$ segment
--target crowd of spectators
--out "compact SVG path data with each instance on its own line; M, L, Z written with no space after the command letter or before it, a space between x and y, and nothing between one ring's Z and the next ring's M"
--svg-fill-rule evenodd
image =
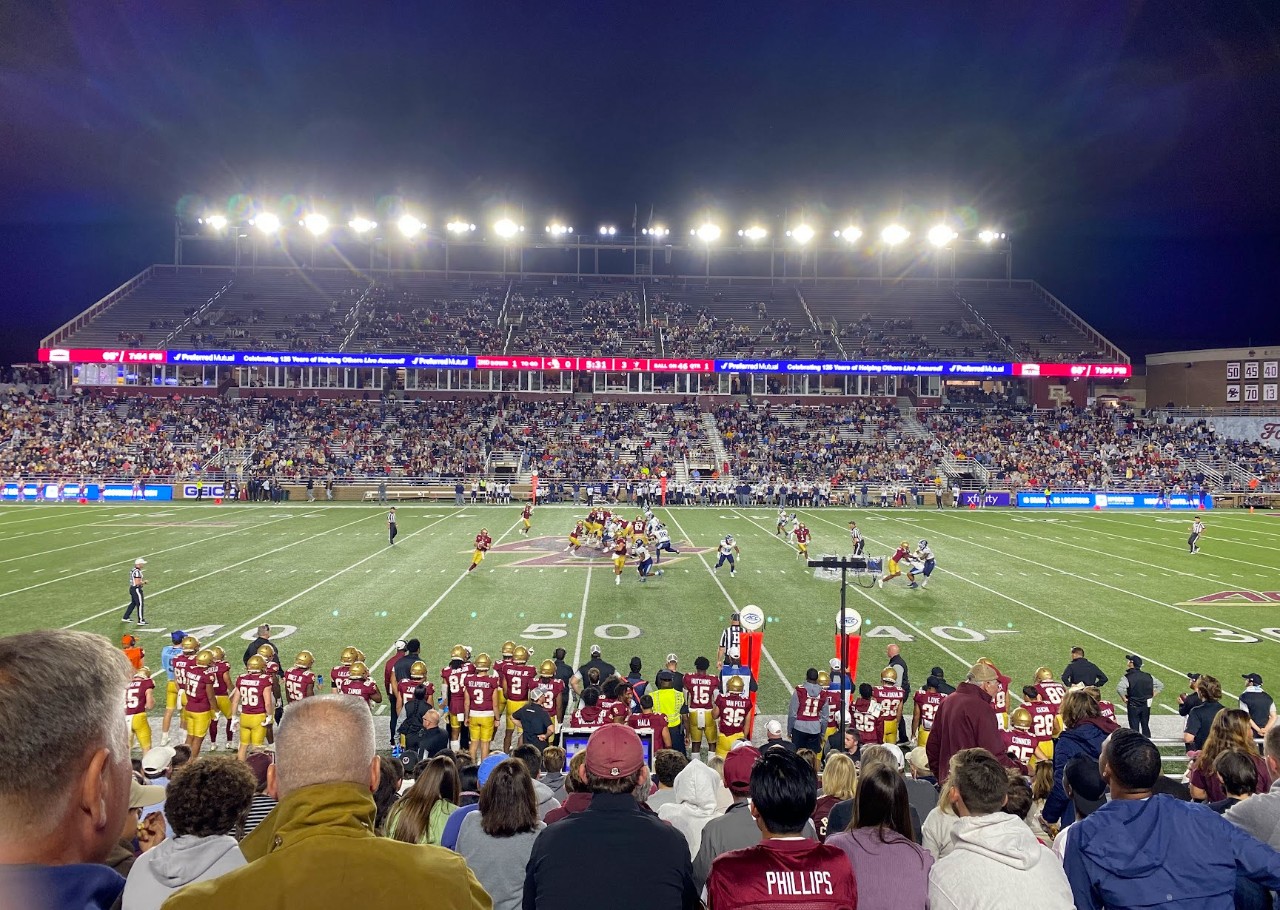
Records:
M506 285L478 283L447 296L440 296L414 288L397 286L394 282L380 282L369 293L355 329L351 350L367 351L413 351L437 353L499 353L503 348L506 338L499 322Z
M517 353L525 349L535 350L546 349L576 355L649 357L656 352L653 335L642 322L637 293L630 290L611 292L581 290L571 286L552 286L526 290L518 288L513 290L509 305L512 316L520 319L507 353Z

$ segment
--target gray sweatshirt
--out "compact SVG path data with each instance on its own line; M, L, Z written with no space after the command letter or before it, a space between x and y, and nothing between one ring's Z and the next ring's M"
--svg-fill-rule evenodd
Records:
M206 837L185 835L166 840L140 856L131 868L123 894L122 910L157 910L174 891L190 883L216 878L247 864L236 840L229 835Z
M493 910L520 910L523 900L526 866L536 837L546 827L540 821L534 831L501 838L487 835L481 826L481 814L477 811L469 814L463 821L456 848L493 901Z

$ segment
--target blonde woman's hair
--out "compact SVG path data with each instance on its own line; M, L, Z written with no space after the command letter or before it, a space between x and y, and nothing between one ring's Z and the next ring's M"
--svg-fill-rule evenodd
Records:
M853 798L856 790L858 779L858 766L847 754L840 752L833 752L828 757L825 764L822 778L824 795L832 796L841 800Z

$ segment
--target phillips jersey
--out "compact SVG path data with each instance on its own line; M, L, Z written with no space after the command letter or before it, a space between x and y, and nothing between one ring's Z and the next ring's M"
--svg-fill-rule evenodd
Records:
M525 664L510 663L501 671L501 683L505 698L511 701L525 701L529 699L529 694L536 683L538 672L536 667Z
M1066 695L1066 689L1064 685L1056 681L1036 682L1035 687L1042 700L1052 706L1055 715Z
M257 673L245 673L236 679L236 686L239 697L239 709L242 714L248 714L261 715L266 713L267 695L272 691L272 682L265 674Z
M286 695L291 703L303 699L309 690L314 692L315 674L309 670L299 667L293 667L284 673L284 686Z
M721 686L718 678L710 675L696 673L685 676L685 688L688 693L688 707L692 710L709 710L713 707L715 696Z
M853 869L848 859L838 847L813 842L806 839L790 840L767 840L758 845L722 854L714 864L706 884L709 906L713 908L771 908L775 910L852 910L859 904Z
M864 744L873 744L882 743L884 739L885 716L879 703L872 699L865 699L859 698L853 702L851 713L854 729L859 733L860 741Z
M725 693L717 696L716 707L719 711L717 724L720 735L729 736L744 733L751 706L749 696L739 693Z
M922 691L915 693L914 700L915 710L921 719L920 728L926 731L931 731L938 708L946 697L943 693Z
M463 689L469 700L469 713L481 716L492 714L495 708L494 696L500 685L500 679L495 675L472 672L463 677L462 683Z
M132 716L145 713L145 709L147 693L153 690L155 686L150 678L134 676L131 680L125 691L125 716Z

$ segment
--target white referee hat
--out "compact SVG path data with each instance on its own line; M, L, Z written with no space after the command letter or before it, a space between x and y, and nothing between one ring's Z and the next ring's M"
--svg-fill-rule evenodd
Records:
M134 562L135 565L144 565L148 563L143 557L138 557Z

